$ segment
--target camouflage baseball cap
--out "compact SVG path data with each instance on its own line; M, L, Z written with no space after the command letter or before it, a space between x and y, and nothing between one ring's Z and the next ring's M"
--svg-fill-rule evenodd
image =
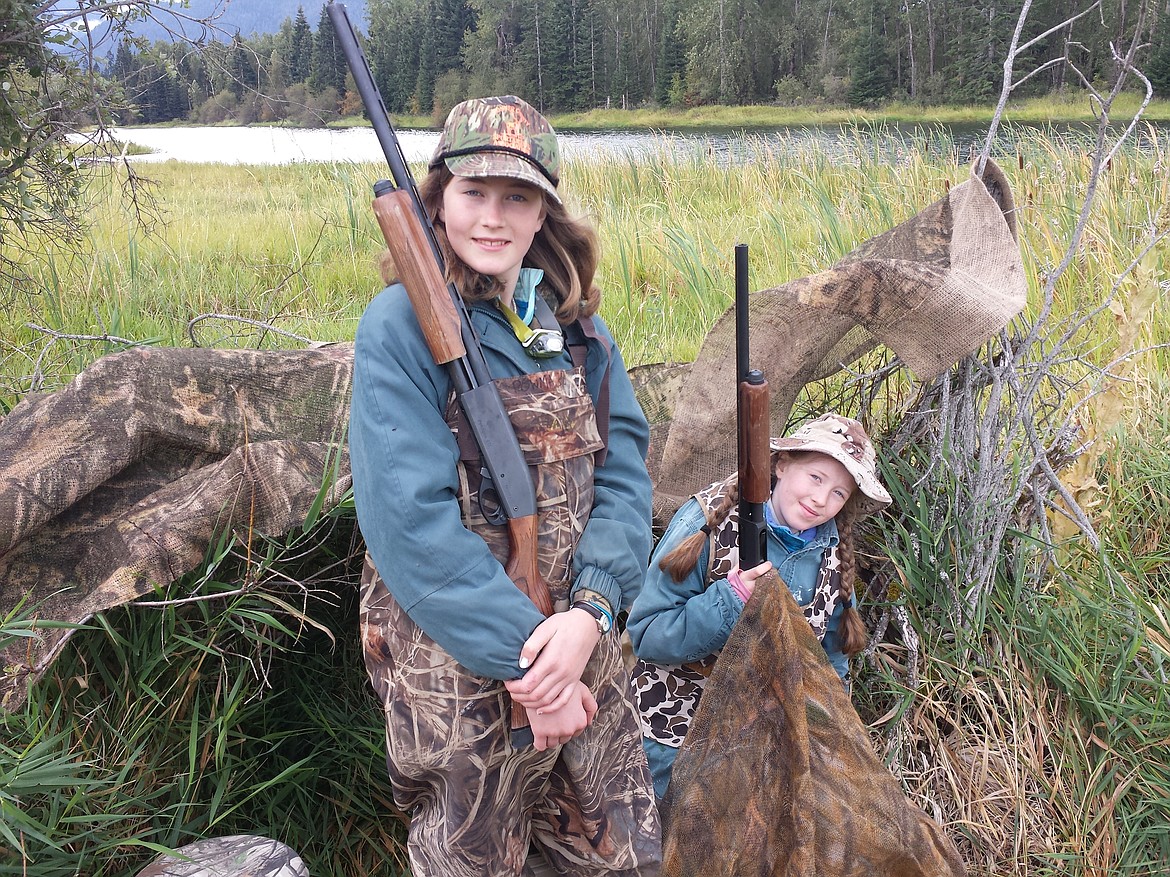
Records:
M773 451L785 450L801 452L808 451L823 453L841 463L855 480L864 497L858 508L864 514L870 514L890 504L892 500L876 474L876 450L861 424L856 420L830 412L804 424L785 438L772 438L769 445Z
M555 132L545 118L533 107L518 97L509 95L466 100L456 105L449 114L429 167L433 168L442 161L455 175L475 177L510 177L522 180L540 188L557 202L561 201L556 189L559 182L559 151Z

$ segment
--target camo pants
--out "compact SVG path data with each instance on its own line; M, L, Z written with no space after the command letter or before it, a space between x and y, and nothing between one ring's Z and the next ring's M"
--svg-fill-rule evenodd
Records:
M368 674L385 710L388 766L396 804L411 820L408 850L414 877L520 877L531 844L538 846L555 873L569 875L633 874L640 865L655 867L661 856L658 816L640 737L640 726L616 635L602 638L581 677L598 701L598 712L589 727L567 744L540 752L530 746L515 749L509 736L510 697L501 681L474 675L459 664L400 608L368 556L362 579L361 633ZM558 611L567 608L572 553L592 506L593 454L601 445L581 370L543 373L497 382L527 458L535 471L539 510L539 563ZM506 559L507 538L477 515L474 450L469 447L460 474L465 525L482 535L500 560ZM449 408L448 419L457 437L463 432L455 412Z

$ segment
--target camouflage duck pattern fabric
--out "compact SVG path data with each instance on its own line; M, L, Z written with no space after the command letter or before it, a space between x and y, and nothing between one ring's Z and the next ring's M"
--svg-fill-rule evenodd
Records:
M589 875L659 862L660 823L640 742L639 725L616 635L603 638L589 659L582 678L597 698L598 712L587 730L561 747L514 749L509 735L510 701L502 682L477 676L461 666L401 609L368 556L362 578L361 631L365 664L386 716L388 764L396 805L415 820L408 847L412 865L419 873L469 877L519 871L532 841L562 875ZM603 448L582 368L534 373L497 380L501 396L534 477L539 508L539 565L557 612L568 608L572 558L593 506L594 454ZM506 562L510 548L506 528L489 525L478 508L480 456L458 407L452 401L446 414L460 447L459 496L465 526L482 536L498 560Z
M223 533L280 535L303 523L319 494L329 508L349 489L349 469L344 440L352 370L352 345L336 345L317 350L272 352L141 348L101 358L59 392L27 398L0 422L0 618L20 604L40 618L77 623L170 583L203 563L209 546ZM66 641L68 630L45 628L36 640L14 643L1 653L0 706L12 710L24 701L26 686L45 671Z

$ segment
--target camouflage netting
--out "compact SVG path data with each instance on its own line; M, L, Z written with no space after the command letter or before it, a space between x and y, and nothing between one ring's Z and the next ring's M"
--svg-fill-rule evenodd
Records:
M214 539L225 531L279 535L302 523L322 490L326 507L335 504L350 484L344 441L352 365L352 344L300 352L267 352L141 348L101 358L58 393L26 399L0 422L0 618L20 607L37 618L78 623L172 582L202 564ZM23 701L28 685L45 671L65 643L68 629L42 629L38 640L15 643L3 652L0 705L11 710Z
M0 618L19 609L40 619L77 623L171 583L200 566L218 535L280 535L301 524L313 508L336 505L350 485L344 435L348 414L352 345L340 344L298 352L137 349L102 358L60 392L26 399L0 422ZM864 731L836 676L820 667L782 587L755 601L719 663L676 769L666 874L755 874L953 873L961 870L949 841L900 791L887 770L874 758ZM1026 288L1015 235L1011 193L999 169L992 163L914 218L862 245L832 269L751 296L752 363L764 367L772 389L772 428L780 432L803 385L840 369L882 342L922 379L936 375L998 331L1024 304ZM692 492L734 470L734 318L729 312L716 323L693 365L642 366L631 375L651 424L656 521L663 523ZM2 653L0 705L14 709L64 646L68 630L46 628ZM762 704L758 693L769 690L778 696Z
M936 823L906 799L896 780L878 759L846 691L787 587L773 573L759 582L717 662L674 767L668 798L663 877L788 877L896 875L900 877L942 877L966 874L958 852Z
M1025 303L1026 285L1018 249L1012 194L1000 168L989 161L980 177L974 175L913 218L861 245L831 269L750 296L751 364L764 370L771 392L771 421L774 432L782 432L793 403L806 383L831 375L880 344L886 344L922 381L934 377L1003 328ZM704 486L727 476L736 466L734 395L726 389L735 386L735 317L729 309L709 332L693 364L666 369L654 386L644 388L639 398L653 427L651 471L655 486L656 517L668 518L679 505Z

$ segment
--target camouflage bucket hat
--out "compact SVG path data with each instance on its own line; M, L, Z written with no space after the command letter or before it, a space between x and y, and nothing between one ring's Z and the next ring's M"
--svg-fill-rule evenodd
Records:
M862 514L871 514L890 504L892 499L877 476L875 448L861 424L856 420L830 412L804 424L787 437L771 439L770 446L773 451L783 450L801 452L809 451L822 453L840 462L855 480L864 497L858 506Z
M451 109L430 165L431 169L444 161L450 171L458 176L487 177L509 177L522 180L540 188L559 204L561 200L556 190L559 180L559 151L555 132L545 118L533 107L518 97L508 96L469 99Z

